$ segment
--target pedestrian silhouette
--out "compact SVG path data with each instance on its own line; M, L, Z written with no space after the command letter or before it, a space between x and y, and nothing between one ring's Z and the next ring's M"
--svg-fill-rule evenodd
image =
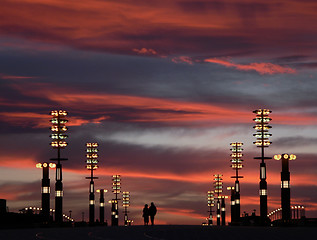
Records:
M145 226L148 225L149 221L149 209L147 204L146 203L143 209L143 213L142 217L144 218L144 224Z
M151 225L154 225L154 218L157 212L157 208L155 206L153 202L151 202L151 206L149 208L149 213L151 221Z

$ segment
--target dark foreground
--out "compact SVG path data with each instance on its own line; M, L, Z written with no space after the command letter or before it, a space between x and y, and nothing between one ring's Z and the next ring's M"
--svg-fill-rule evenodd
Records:
M237 240L246 240L251 239L262 240L284 240L282 239L293 240L316 239L317 231L317 227L295 227L291 228L283 227L224 227L192 226L177 226L163 225L161 226L150 226L146 227L142 226L123 227L93 227L71 228L45 228L23 229L0 229L0 239L3 240L83 240L119 240L123 239L150 240L148 239L157 240L181 239L183 240L192 239Z

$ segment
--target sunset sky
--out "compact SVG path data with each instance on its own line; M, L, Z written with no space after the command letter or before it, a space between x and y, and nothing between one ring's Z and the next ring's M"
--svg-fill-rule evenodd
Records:
M306 205L306 217L317 217L317 136L317 2L313 0L244 0L92 0L88 1L40 0L2 0L0 22L0 197L6 199L10 211L16 211L27 206L40 206L41 170L35 168L35 164L56 157L56 151L50 147L50 110L61 109L69 112L68 146L61 154L70 160L63 162L64 212L71 210L75 220L80 221L83 211L88 221L88 172L85 168L85 142L99 142L100 168L94 173L100 178L94 182L96 187L110 190L112 174L122 174L122 190L131 192L130 216L137 225L142 223L142 209L145 203L154 202L158 207L157 224L202 224L207 216L207 190L213 190L213 174L224 174L224 187L232 186L234 172L230 167L230 142L244 142L244 167L241 171L241 212L259 212L259 161L252 158L260 155L260 150L253 145L253 109L262 108L272 109L272 145L266 151L266 156L284 153L297 154L297 161L290 162L291 180L291 204ZM268 211L280 208L280 180L281 162L270 159L267 163L268 187ZM54 193L55 172L51 169L51 192ZM110 204L107 204L105 216L110 222ZM106 193L105 200L110 200L114 194ZM54 194L50 206L54 207Z

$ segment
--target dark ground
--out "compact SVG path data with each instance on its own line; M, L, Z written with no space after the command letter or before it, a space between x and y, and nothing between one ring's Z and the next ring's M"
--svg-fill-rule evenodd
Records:
M181 239L183 240L196 239L229 240L249 240L247 239L266 240L290 240L317 239L317 227L295 227L291 228L283 227L218 227L214 226L210 227L206 226L177 226L163 225L161 226L137 226L125 227L121 226L117 227L98 227L54 228L42 228L20 229L0 229L0 240L85 240L119 240L123 239L150 240L148 239L157 240Z

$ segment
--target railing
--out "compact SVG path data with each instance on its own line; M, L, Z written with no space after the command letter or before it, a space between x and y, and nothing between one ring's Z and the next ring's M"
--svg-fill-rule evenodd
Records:
M297 205L295 206L291 206L291 219L302 219L300 218L305 217L305 207L302 205ZM279 208L274 210L267 215L270 219L272 221L273 221L277 220L282 219L282 208Z
M36 207L29 206L31 207L26 207L23 209L19 210L19 212L24 214L31 211L34 214L40 214L42 210L42 208ZM65 214L63 214L63 217L64 221L69 221L74 222L74 219L70 217L72 216L68 216ZM51 216L54 216L55 213L55 209L50 209Z

